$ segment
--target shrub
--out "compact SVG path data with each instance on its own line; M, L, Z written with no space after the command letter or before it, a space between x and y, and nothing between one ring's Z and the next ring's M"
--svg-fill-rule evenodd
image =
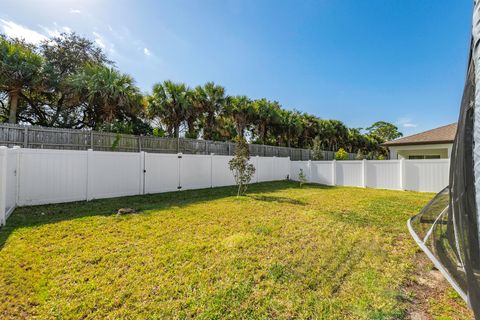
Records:
M342 148L340 148L335 154L335 159L338 160L348 160L348 155L346 151Z
M365 157L362 151L359 149L356 155L356 160L364 160L365 158Z
M238 138L236 146L234 156L229 162L229 168L233 173L236 184L238 187L237 196L244 195L247 189L247 186L250 182L252 177L255 172L255 167L249 163L250 156L247 141L243 138Z

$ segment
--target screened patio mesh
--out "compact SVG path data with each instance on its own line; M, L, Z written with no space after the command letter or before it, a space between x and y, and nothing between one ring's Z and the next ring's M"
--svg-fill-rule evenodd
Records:
M479 46L480 30L480 10L479 1L474 1L474 7L472 37L467 75L460 111L457 134L452 151L450 166L450 185L436 195L432 201L416 216L409 220L408 225L410 231L418 244L450 283L474 311L476 319L480 319L480 257L479 228L480 218L478 211L480 200L480 88L475 85L480 82L480 50Z

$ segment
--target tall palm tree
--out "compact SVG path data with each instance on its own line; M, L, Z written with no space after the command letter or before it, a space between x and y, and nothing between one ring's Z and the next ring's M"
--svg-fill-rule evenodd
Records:
M17 41L10 41L0 37L0 91L7 92L9 99L9 123L16 123L17 119L17 112L18 102L23 90L28 87L33 87L40 76L43 63L42 57L35 53L32 48L21 42Z
M300 137L299 146L303 147L307 147L313 143L313 139L318 135L319 131L320 123L320 119L317 117L313 115L307 113L303 113L301 117L303 127L303 131L301 136Z
M258 134L261 143L266 145L266 139L268 128L278 124L280 120L280 106L278 102L271 102L264 98L257 100L253 101L254 120L254 124L256 125L256 130Z
M244 136L245 130L248 125L251 121L253 117L254 111L253 113L253 108L251 100L245 96L235 96L228 98L228 113L233 119L235 123L237 134L238 137L243 138Z
M87 114L89 125L96 128L104 122L109 123L116 119L122 120L126 117L135 115L141 112L144 107L144 101L139 89L135 84L133 78L127 74L123 74L114 68L98 65L87 64L78 74L71 77L70 82L78 99L86 101L88 105L86 114Z
M288 147L295 146L299 136L303 130L303 125L301 120L301 116L299 112L295 110L293 111L281 109L283 110L280 110L279 119L280 124L277 128L278 133L277 133L279 145L285 144Z
M169 135L175 137L179 137L179 133L182 122L186 121L187 115L187 109L190 104L189 99L189 89L184 83L175 83L169 80L167 80L162 83L154 84L152 94L148 99L148 110L151 117L158 117L162 123L166 125Z
M204 114L203 133L203 138L207 140L212 140L216 122L216 118L222 113L225 107L226 100L224 87L223 87L212 82L208 82L203 86L197 86L193 93L193 104Z

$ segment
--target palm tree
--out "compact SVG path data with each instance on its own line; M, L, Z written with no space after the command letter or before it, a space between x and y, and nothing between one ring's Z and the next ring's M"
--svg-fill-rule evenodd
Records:
M301 118L301 114L296 110L292 111L290 110L280 109L278 116L278 124L273 127L277 140L278 145L290 147L295 146L299 136L302 133L303 129Z
M251 100L245 96L236 96L234 97L229 97L227 105L228 105L228 113L233 119L235 123L237 134L238 137L243 138L244 136L244 132L249 123L252 119L254 114Z
M23 90L28 87L33 87L38 79L41 73L43 62L42 57L37 54L29 47L25 44L19 41L9 41L0 37L0 90L7 92L9 100L9 123L16 123L17 119L17 112L18 102Z
M166 125L169 135L178 138L181 124L186 121L187 115L187 109L190 103L189 100L189 89L184 83L175 83L169 80L167 80L162 83L154 84L152 94L148 99L148 110L151 117L156 117L160 118L161 122Z
M303 131L300 137L299 146L304 147L308 147L312 143L314 138L318 135L319 131L319 127L320 125L319 123L320 119L313 115L306 113L305 113L301 115L302 124L303 126Z
M203 138L207 140L212 140L216 122L216 118L222 113L225 107L226 100L224 87L217 85L212 82L208 82L203 86L197 86L193 93L193 103L204 114L203 129Z
M254 122L261 143L266 145L266 139L268 128L279 123L280 119L280 106L278 102L271 102L264 98L263 99L255 100L252 105L255 113L254 116Z
M144 101L139 89L135 84L133 78L126 74L122 74L116 69L104 66L88 64L77 74L72 77L70 81L78 99L86 101L88 105L86 114L87 114L89 125L96 128L104 122L109 123L116 119L122 120L126 117L130 116L134 116L140 113L144 107Z

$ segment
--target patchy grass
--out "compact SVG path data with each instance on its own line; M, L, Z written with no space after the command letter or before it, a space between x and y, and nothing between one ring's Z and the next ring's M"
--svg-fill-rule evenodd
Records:
M427 194L341 187L334 188L310 185L298 188L296 183L279 182L252 185L246 197L235 197L235 188L222 188L101 200L91 202L21 208L16 210L0 234L0 318L144 318L148 319L185 318L215 319L316 318L385 319L406 317L407 304L402 286L412 277L417 249L406 229L406 220L421 209L433 195ZM121 207L133 207L140 213L118 216L113 213Z

